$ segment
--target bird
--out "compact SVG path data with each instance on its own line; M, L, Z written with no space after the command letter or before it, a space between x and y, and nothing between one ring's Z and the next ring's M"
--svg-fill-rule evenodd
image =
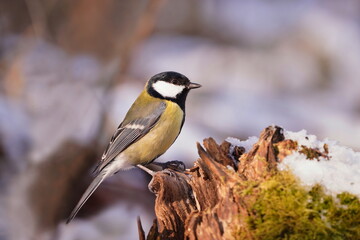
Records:
M66 221L67 225L77 214L81 208L89 198L104 180L121 170L126 170L135 167L137 167L153 175L153 171L145 167L167 151L174 142L180 133L185 121L185 104L187 96L190 90L201 87L200 84L191 82L187 77L177 72L171 71L156 74L148 80L143 90L132 105L113 135L94 171L95 175L94 179L88 187Z

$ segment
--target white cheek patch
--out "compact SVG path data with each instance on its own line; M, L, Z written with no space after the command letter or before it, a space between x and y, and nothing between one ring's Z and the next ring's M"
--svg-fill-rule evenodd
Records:
M164 97L171 98L176 98L176 96L184 90L185 86L181 86L172 84L164 81L157 81L157 82L153 84L153 89L157 92Z

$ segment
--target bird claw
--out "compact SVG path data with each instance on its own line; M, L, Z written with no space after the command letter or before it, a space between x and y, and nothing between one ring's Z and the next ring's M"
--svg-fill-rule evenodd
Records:
M176 160L172 160L174 161L170 161L163 163L152 163L161 167L162 167L163 170L169 169L182 172L185 171L186 167L184 163L180 161Z
M178 180L178 175L177 177L176 171L168 168L165 169L161 171L161 172L170 176L171 177L177 178L175 179ZM155 178L152 178L148 185L148 187L149 191L155 194L158 192L154 189L153 183L154 179Z
M148 188L151 193L156 194L156 192L152 186L153 186L153 179L155 178L152 178L148 185Z
M175 172L174 171L174 170L168 168L163 170L162 171L162 172L170 176L171 177L176 177L177 179L177 176Z
M171 169L171 166L173 166L176 170L185 171L186 167L184 163L182 161L175 160L168 162L168 163Z

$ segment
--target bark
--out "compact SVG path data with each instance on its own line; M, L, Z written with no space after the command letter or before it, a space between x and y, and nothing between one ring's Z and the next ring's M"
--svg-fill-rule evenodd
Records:
M281 128L274 126L266 128L262 133L259 140L248 153L244 153L244 149L238 147L232 148L228 142L223 142L220 146L211 138L205 139L202 146L197 144L198 152L200 157L191 169L185 172L164 171L156 173L149 185L156 196L155 209L156 219L146 238L150 240L155 239L235 239L240 231L242 239L253 239L252 235L248 230L246 219L251 213L245 204L251 202L250 196L242 196L236 193L242 188L244 181L258 181L264 180L276 170L278 148L274 145L284 139ZM139 234L141 229L140 223Z

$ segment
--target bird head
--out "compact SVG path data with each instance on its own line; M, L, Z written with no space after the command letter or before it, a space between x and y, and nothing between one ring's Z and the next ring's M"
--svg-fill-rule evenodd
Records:
M192 83L187 77L179 73L170 71L168 72L164 72L157 74L150 79L147 84L147 92L154 97L165 99L176 102L181 101L185 101L187 95L190 90L201 87L201 85L196 83Z

